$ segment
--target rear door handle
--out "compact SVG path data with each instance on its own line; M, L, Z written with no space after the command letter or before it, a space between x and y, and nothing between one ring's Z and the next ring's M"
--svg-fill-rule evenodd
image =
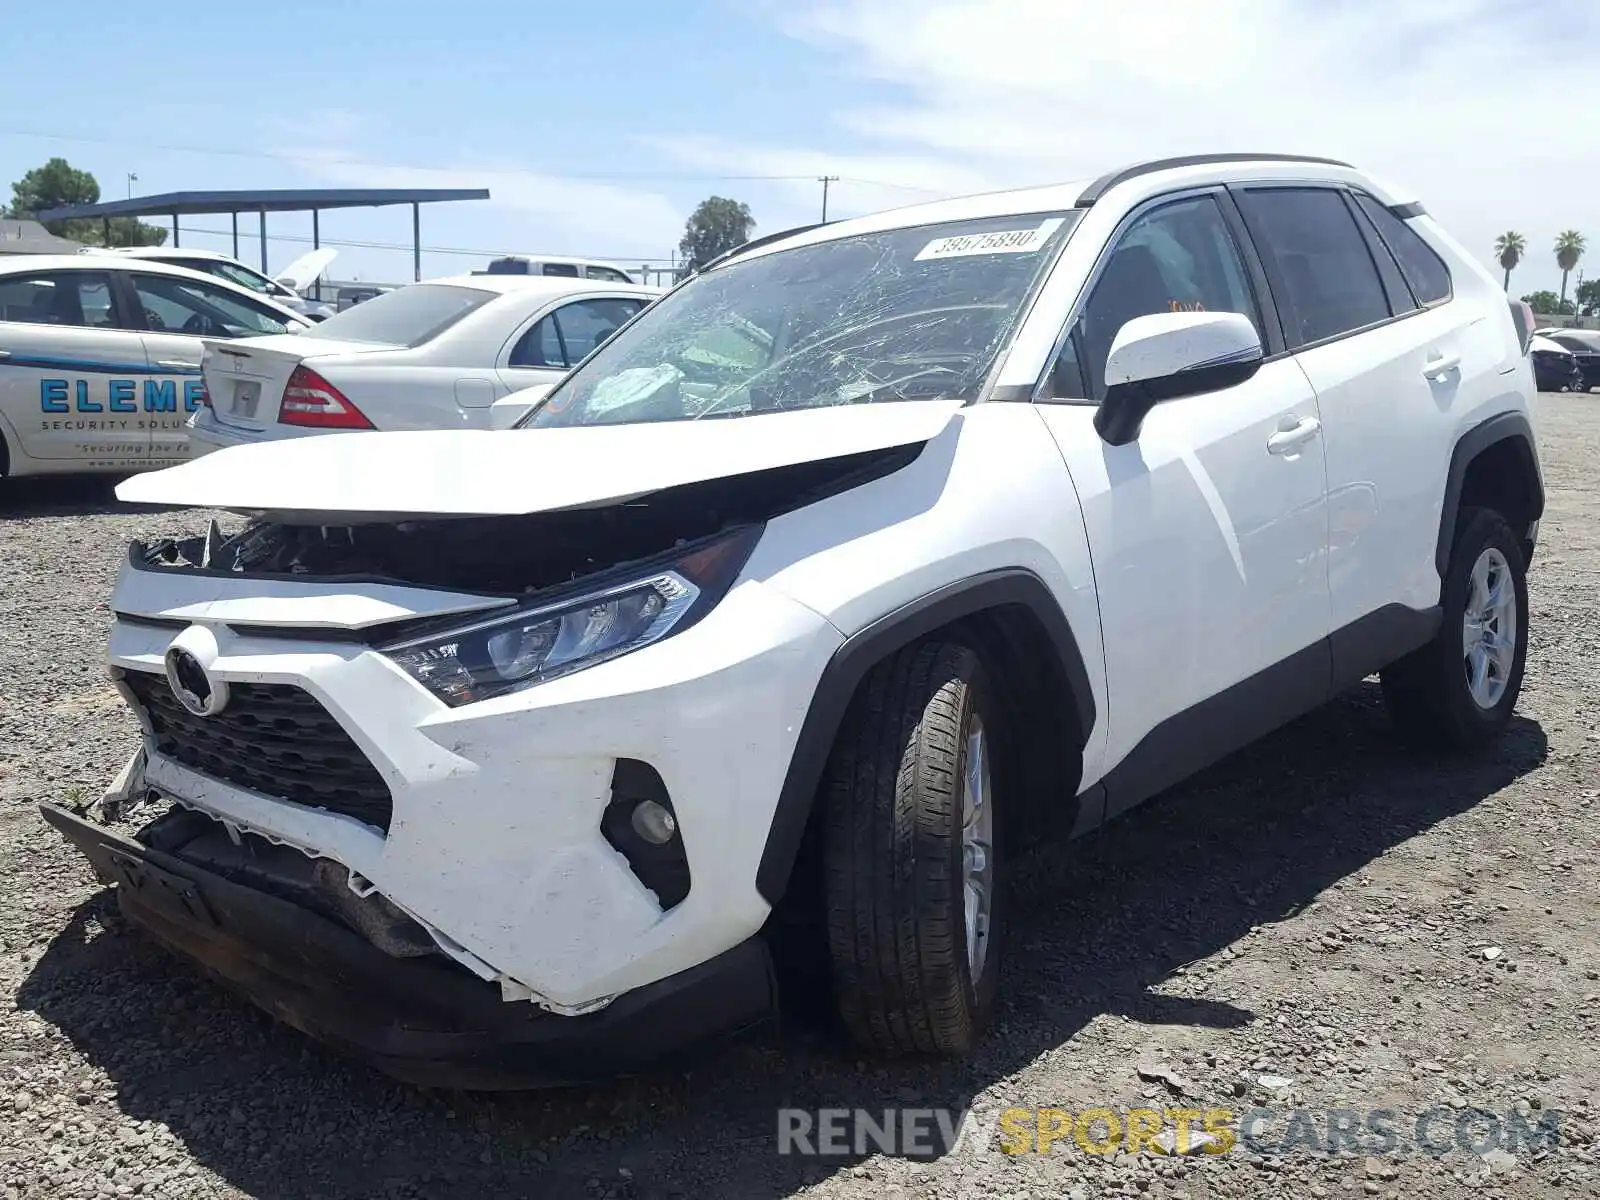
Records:
M10 359L12 356L12 352L4 350L0 350L0 361L4 361Z
M1320 421L1313 417L1307 417L1300 420L1293 425L1270 436L1267 441L1268 452L1274 455L1289 455L1318 435L1322 427Z
M157 365L166 368L176 370L199 370L201 365L197 362L192 362L184 360L158 360Z
M1439 353L1428 360L1423 370L1423 376L1431 380L1440 377L1461 366L1461 356L1457 353L1444 354Z

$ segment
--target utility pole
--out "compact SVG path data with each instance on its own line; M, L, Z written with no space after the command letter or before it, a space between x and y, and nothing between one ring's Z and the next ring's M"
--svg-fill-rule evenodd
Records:
M130 173L127 175L128 195L128 199L132 198L133 185L138 179L137 173Z
M817 179L822 185L821 221L827 223L827 215L829 186L831 182L838 182L838 176L825 175Z

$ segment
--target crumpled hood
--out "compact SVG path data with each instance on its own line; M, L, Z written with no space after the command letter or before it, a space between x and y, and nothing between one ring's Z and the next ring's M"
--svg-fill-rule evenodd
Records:
M516 515L607 505L690 483L928 442L952 423L960 400L847 405L719 419L571 428L341 433L235 446L162 471L134 476L116 487L117 498L131 503L214 508L344 524L428 516Z

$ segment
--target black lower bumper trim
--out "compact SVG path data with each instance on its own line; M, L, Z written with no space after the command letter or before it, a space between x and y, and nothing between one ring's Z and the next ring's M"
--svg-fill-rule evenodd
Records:
M115 881L122 912L167 948L182 955L283 1022L341 1051L363 1058L391 1076L419 1085L484 1090L532 1088L575 1083L666 1066L701 1042L760 1024L776 1014L777 996L770 956L764 941L755 937L689 970L622 995L602 1010L578 1016L556 1016L525 1002L503 1002L498 988L443 960L390 957L338 924L274 896L232 882L49 804L40 806L43 816L89 859L102 879Z

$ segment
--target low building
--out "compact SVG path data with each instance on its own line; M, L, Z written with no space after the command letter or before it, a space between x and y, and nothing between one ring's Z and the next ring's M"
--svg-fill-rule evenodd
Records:
M79 243L50 234L39 222L33 220L0 218L0 254L67 254L76 253L82 248Z

